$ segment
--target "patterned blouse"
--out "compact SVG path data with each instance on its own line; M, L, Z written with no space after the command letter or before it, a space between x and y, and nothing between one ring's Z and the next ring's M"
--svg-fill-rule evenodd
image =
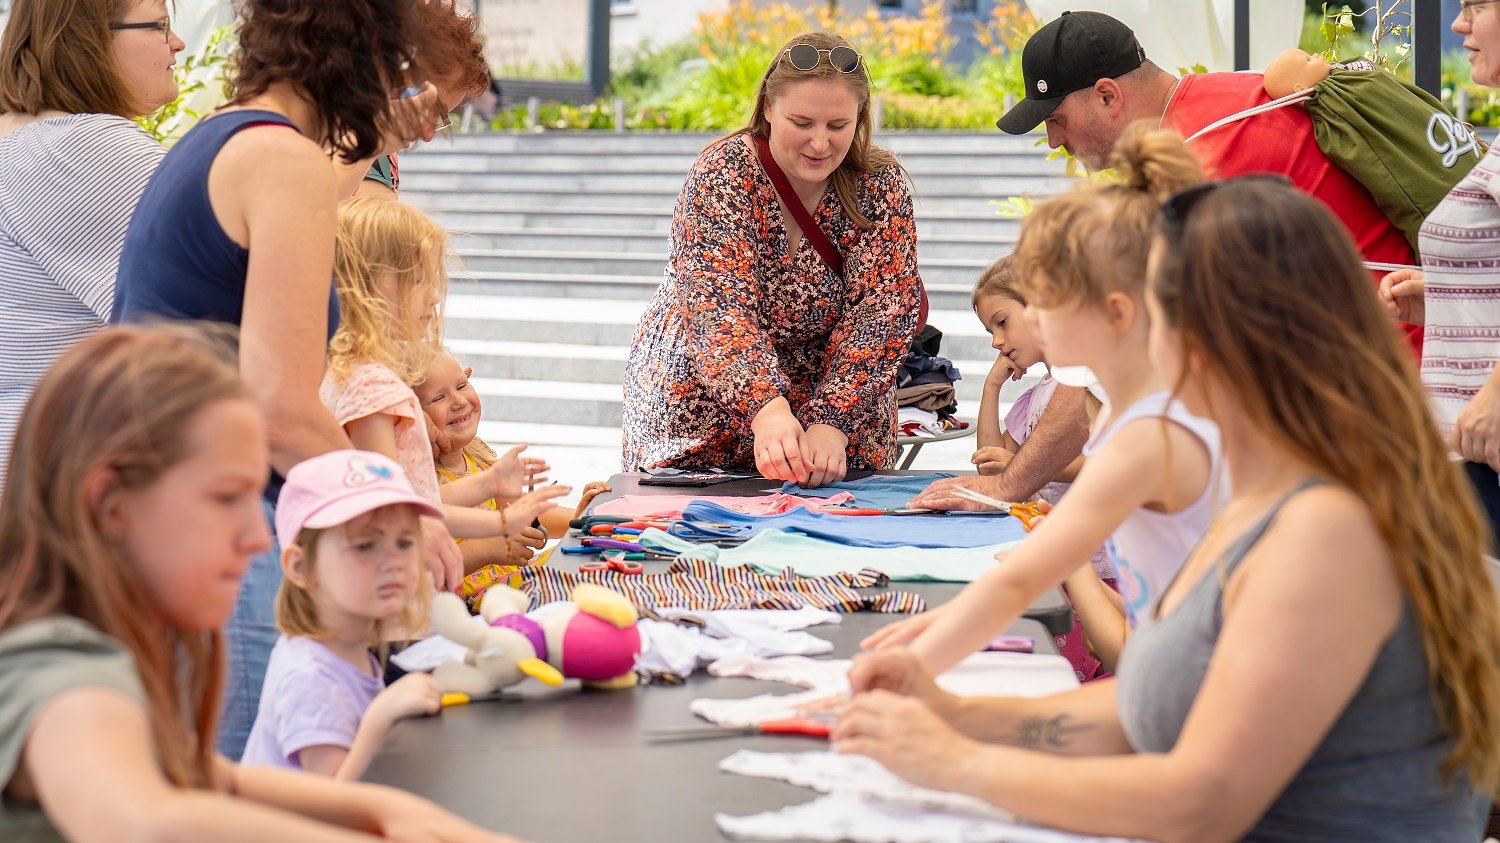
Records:
M849 468L890 468L896 455L895 374L917 326L921 292L912 201L905 175L897 167L860 175L856 201L874 226L861 230L845 215L831 185L812 216L843 256L845 279L833 274L804 236L791 256L785 255L788 240L775 188L740 135L711 145L697 159L677 200L664 279L638 325L624 378L624 470L658 467L753 467L752 417L770 400L785 396L801 425L828 424L847 434Z

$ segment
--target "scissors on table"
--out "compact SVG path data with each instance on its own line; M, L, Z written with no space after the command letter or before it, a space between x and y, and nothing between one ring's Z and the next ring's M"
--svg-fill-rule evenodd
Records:
M608 553L603 555L596 561L591 561L580 564L578 569L580 573L589 573L614 571L624 575L641 575L645 568L641 562L627 559L625 553Z

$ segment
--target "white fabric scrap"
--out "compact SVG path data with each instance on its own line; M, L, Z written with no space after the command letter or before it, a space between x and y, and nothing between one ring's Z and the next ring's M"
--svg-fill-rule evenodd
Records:
M1062 656L1003 652L979 652L971 655L937 678L937 685L960 696L1012 696L1039 697L1077 688L1078 682L1070 664ZM739 676L780 682L805 688L817 688L832 692L847 692L850 660L819 660L798 656L771 658L736 656L719 660L709 667L709 673L718 676Z
M764 841L804 841L864 843L1100 843L1118 838L1088 837L960 811L908 806L886 803L873 797L834 792L804 804L743 817L717 813L714 818L720 831L731 838Z
M831 642L799 630L819 623L838 622L838 614L813 609L740 611L736 610L694 612L669 609L658 611L665 617L676 617L689 614L704 621L703 630L644 619L637 624L642 636L642 650L636 661L638 669L653 673L675 673L683 676L724 659L753 659L794 655L823 655L834 650Z
M1015 819L1014 815L977 798L965 794L927 789L907 782L870 757L829 752L769 753L742 750L719 762L720 771L782 781L826 794L813 802L746 817L715 814L718 826L727 836L763 840L851 841L858 843L1068 843L1120 841L1116 838L1092 837L1035 826Z

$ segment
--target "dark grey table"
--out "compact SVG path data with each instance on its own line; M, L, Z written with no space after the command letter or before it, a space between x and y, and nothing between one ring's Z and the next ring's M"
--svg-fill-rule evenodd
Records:
M720 773L716 763L739 749L795 751L824 748L825 741L795 736L761 736L664 743L647 742L645 729L705 724L688 711L689 702L699 697L736 698L797 690L785 684L738 678L715 678L700 672L677 687L652 686L612 692L583 692L571 681L555 689L527 681L516 700L479 703L447 709L439 716L399 722L365 774L366 781L388 784L425 796L483 826L534 841L560 843L657 841L675 843L723 840L712 819L716 812L744 815L807 802L816 796L811 790L773 781ZM867 612L844 615L841 623L808 629L835 643L834 657L846 657L857 651L859 639L896 618ZM899 583L937 605L956 595L959 585ZM1035 620L1021 619L1008 632L1036 637L1038 652L1056 652L1044 628Z

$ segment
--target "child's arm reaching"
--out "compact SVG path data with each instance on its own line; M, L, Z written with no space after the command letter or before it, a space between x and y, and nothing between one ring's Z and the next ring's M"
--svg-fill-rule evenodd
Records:
M554 500L571 493L571 487L553 484L522 496L500 509L498 513L468 506L459 506L444 502L443 506L449 531L456 537L467 538L481 538L497 536L518 536L531 527L532 522L541 514L555 507Z
M298 751L298 760L304 770L342 780L354 780L360 777L396 722L403 718L437 713L441 707L441 689L429 673L409 673L381 692L371 703L361 719L352 745L348 747L327 744L307 747Z
M529 487L545 481L549 467L544 460L520 456L528 445L522 444L513 447L498 458L494 464L482 470L442 485L441 492L443 502L467 506L477 506L492 498L502 499L517 498Z
M1167 450L1159 419L1143 419L1122 428L1092 460L1054 510L1001 563L964 589L911 644L911 649L934 674L940 673L981 647L1021 615L1027 606L1048 588L1056 586L1081 565L1136 508L1161 500L1195 501L1207 484L1208 456L1201 442L1177 425L1169 425L1173 472L1196 475L1198 493L1179 496L1176 479L1166 476Z

